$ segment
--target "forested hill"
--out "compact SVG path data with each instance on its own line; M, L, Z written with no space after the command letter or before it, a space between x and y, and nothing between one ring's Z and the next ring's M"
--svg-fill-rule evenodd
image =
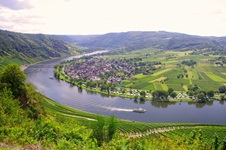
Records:
M0 59L1 65L4 65L10 62L15 61L13 62L28 63L32 63L43 60L70 55L74 53L76 53L76 47L72 45L58 37L50 35L36 34L26 34L0 30Z
M78 44L78 45L90 48L97 49L107 48L112 49L117 49L121 48L127 50L127 51L140 49L152 47L155 48L159 48L167 50L202 50L220 53L225 53L226 45L226 37L212 37L198 36L190 35L179 33L175 33L162 31L156 32L138 32L133 32L111 33L106 34L102 35L89 36L69 36L70 42L74 41L73 42Z

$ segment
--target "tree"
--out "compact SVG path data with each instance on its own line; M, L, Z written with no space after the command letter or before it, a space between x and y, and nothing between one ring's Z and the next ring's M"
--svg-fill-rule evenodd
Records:
M168 94L171 94L174 90L171 88L168 89Z
M209 98L214 97L214 91L210 90L212 91L208 91L207 94L207 95Z
M26 76L23 71L21 71L19 66L15 64L8 64L10 65L6 66L1 75L0 78L1 83L5 83L6 87L10 89L11 90L14 97L17 98L21 96L21 91L25 90L24 89L24 83L26 79Z
M206 98L204 93L201 92L197 94L197 98L199 102L205 102L205 100Z
M108 125L108 137L110 141L112 139L114 134L116 131L116 124L115 117L112 115L109 120Z
M79 81L78 83L79 87L82 87L82 81Z
M154 98L156 98L158 95L159 94L155 91L154 91L151 93Z
M105 127L105 121L103 117L99 116L98 115L96 125L94 125L93 134L94 138L98 139L97 140L98 145L101 146L105 139L105 130L104 125Z
M223 94L222 94L218 97L220 97L220 100L225 100L226 98L226 96Z
M10 64L4 69L0 77L0 82L4 84L5 88L4 86L2 90L6 89L9 90L12 94L13 98L19 100L21 108L22 108L27 111L28 116L33 119L37 119L39 114L44 114L44 109L41 104L40 100L41 100L40 94L36 92L36 91L35 87L31 84L27 83L25 85L26 75L20 69L18 65ZM8 102L9 104L11 103L9 102Z
M141 91L140 94L141 96L145 97L146 96L146 92L145 91Z
M225 93L226 91L226 86L220 86L219 89L220 94L221 93Z
M175 98L177 96L176 92L173 92L169 95L173 98Z

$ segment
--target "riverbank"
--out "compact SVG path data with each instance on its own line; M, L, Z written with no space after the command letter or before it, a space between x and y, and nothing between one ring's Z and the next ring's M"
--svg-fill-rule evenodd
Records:
M70 57L75 57L80 55L82 55L78 53L77 55L69 55L61 57L48 59L46 60L40 61L30 64L25 64L20 66L20 68L23 72L24 71L30 66L35 65L37 64L46 62L54 60L62 59Z
M31 66L25 71L27 76L27 82L33 83L41 93L53 100L61 104L69 106L79 110L81 110L92 113L97 114L108 116L115 115L116 117L121 119L132 120L140 122L160 122L164 123L171 122L187 122L202 123L221 124L225 124L226 122L219 117L219 115L226 111L224 101L214 101L211 103L195 103L181 102L173 103L175 102L155 101L140 101L139 99L135 100L131 96L131 99L127 98L121 98L122 96L126 97L122 93L121 96L117 95L113 96L108 95L107 92L101 94L97 93L97 89L91 89L94 91L85 90L86 82L84 82L80 85L84 88L77 88L80 86L78 85L59 80L57 78L49 79L50 76L54 76L54 65L61 64L60 62L70 60L73 58L69 57L68 58L54 61L47 62L40 65ZM147 110L146 113L140 114L131 112L136 108L142 108ZM77 56L74 58L78 58L82 56ZM209 110L215 110L213 112ZM189 116L189 119L186 117ZM180 111L185 110L187 111Z
M24 71L30 66L35 64L30 64L28 65L21 65L20 68L21 71Z
M171 98L171 97L166 99L154 98L152 97L151 93L146 93L146 97L144 97L140 96L138 92L134 94L131 94L130 91L139 91L136 89L125 89L124 93L107 90L102 91L101 88L91 88L86 86L86 83L82 83L82 81L73 79L69 76L64 73L64 69L63 64L61 67L57 66L56 67L54 71L55 77L59 78L59 79L78 87L79 88L86 90L90 92L98 93L105 96L110 97L118 97L131 99L136 100L144 101L148 101L165 102L171 102L169 103L181 102L198 103L197 99L191 98L186 94L180 94L182 93L177 94L180 95L179 98ZM214 96L216 97L210 98L204 102L210 102L216 100L220 100L219 94Z

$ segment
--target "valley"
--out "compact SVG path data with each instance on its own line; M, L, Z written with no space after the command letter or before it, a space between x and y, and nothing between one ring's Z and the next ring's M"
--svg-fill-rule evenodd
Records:
M209 55L193 54L193 50L180 52L176 51L164 51L157 49L144 49L120 54L110 55L102 54L101 56L87 57L71 60L55 67L55 76L79 87L96 92L104 93L108 95L125 97L144 100L177 101L188 101L192 102L214 100L223 100L224 96L218 88L225 87L226 79L225 73L226 71L224 57L217 55Z
M170 50L153 47L142 49L123 49L116 47L104 53L90 55L86 53L95 49L81 48L78 52L87 54L80 56L66 56L79 53L67 52L55 57L47 53L45 57L33 58L32 56L22 57L13 52L9 49L5 50L0 60L2 67L0 77L0 147L10 149L125 149L225 149L225 122L224 118L225 106L225 57L221 52L201 53L194 49ZM21 76L6 76L12 71L11 67L21 75L19 66L13 65L6 66L12 63L25 66L21 67L26 75L22 75L24 82L20 82L21 86L14 86L13 90L9 88L12 84L10 79L17 81ZM134 113L133 110L140 107L146 109L146 113ZM177 94L175 98L171 97L173 92ZM195 99L189 97L195 94ZM54 74L58 78L51 78ZM97 37L95 36L88 40L92 40ZM16 97L15 92L20 96ZM18 87L21 92L17 92ZM158 98L158 94L163 95Z

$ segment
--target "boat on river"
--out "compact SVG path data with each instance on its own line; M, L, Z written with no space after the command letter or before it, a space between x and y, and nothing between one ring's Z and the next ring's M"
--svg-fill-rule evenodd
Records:
M133 112L141 113L145 113L147 111L144 109L140 108L137 108L133 109Z
M53 79L54 77L53 76L49 76L49 79Z

